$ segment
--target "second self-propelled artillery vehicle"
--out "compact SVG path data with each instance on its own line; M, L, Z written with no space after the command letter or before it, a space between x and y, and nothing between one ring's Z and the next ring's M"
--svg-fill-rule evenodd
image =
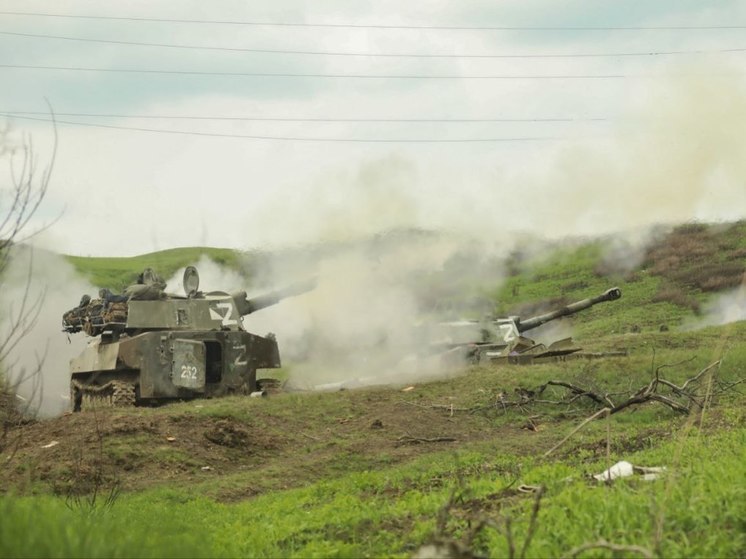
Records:
M551 321L575 314L599 303L621 299L621 290L614 286L598 296L581 300L550 312L526 319L514 316L484 321L460 321L439 323L434 332L430 334L431 348L444 357L475 363L486 361L527 364L552 358L563 358L568 355L580 353L581 349L573 343L571 338L566 338L556 341L548 346L523 335L525 333Z

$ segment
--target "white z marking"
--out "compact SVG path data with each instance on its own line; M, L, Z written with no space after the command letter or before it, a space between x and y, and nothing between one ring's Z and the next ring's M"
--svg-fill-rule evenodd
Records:
M225 302L227 303L217 303L214 308L210 306L210 317L214 320L220 320L223 326L229 326L237 324L237 320L231 318L233 313L233 304Z
M500 324L499 329L503 334L503 340L507 343L514 341L517 337L514 327L510 324Z
M232 349L240 351L234 360L234 365L239 366L243 366L248 364L246 352L246 345L234 345Z

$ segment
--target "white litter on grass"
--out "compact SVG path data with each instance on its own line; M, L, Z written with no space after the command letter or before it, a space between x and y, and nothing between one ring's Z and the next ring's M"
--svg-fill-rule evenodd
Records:
M594 478L599 481L606 481L624 477L628 477L634 475L634 468L632 464L626 461L620 461L600 474L593 475Z
M666 470L666 467L639 467L635 466L634 469L636 474L640 474L643 480L649 481L658 479L663 475Z
M46 448L51 448L59 444L59 441L54 440L49 443L45 445L42 445L41 448L48 449Z
M600 474L592 475L597 481L608 481L625 477L630 477L636 474L640 475L642 479L648 481L658 479L666 471L666 467L642 467L636 466L626 461L620 461L615 464Z

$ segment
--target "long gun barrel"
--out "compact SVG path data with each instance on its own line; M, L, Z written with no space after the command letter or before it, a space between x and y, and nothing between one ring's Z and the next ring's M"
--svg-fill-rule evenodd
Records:
M313 279L295 283L285 288L267 293L256 297L248 298L245 291L233 293L232 296L239 312L242 316L247 315L276 304L286 298L302 294L315 288L316 284L316 279Z
M521 333L540 326L549 321L566 316L571 315L586 309L596 304L603 302L616 300L621 297L621 291L617 286L609 289L599 296L578 301L560 309L524 320L516 320L517 329Z

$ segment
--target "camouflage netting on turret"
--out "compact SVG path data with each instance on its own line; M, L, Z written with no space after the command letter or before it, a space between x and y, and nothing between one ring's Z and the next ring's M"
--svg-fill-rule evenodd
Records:
M107 302L101 299L92 299L87 305L77 307L67 312L63 316L63 330L70 333L75 333L81 331L85 331L87 335L94 336L101 334L106 325L116 324L123 325L127 322L128 307L126 302Z

